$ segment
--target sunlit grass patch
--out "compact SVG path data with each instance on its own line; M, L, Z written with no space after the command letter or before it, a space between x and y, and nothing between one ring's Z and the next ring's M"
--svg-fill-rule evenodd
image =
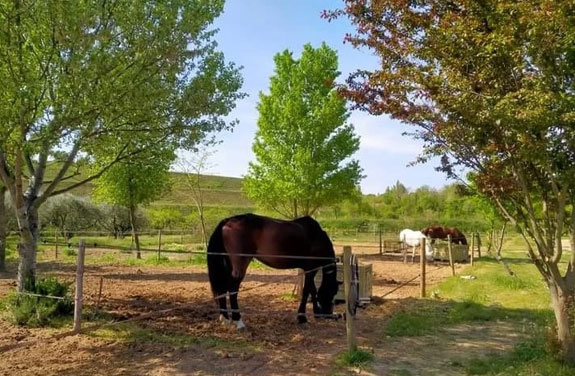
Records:
M190 346L194 345L216 350L244 350L257 352L262 350L257 347L251 345L244 341L230 341L213 336L197 336L185 333L172 331L168 332L159 331L152 328L146 328L139 326L135 323L120 323L98 329L87 333L92 337L121 342L122 343L154 343L171 346L177 348Z
M337 356L336 362L339 366L343 366L364 367L374 360L374 353L357 348L357 349L350 351L346 351Z

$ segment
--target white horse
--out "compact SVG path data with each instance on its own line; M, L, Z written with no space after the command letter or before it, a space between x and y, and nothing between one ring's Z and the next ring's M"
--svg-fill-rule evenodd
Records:
M401 242L408 246L412 246L412 262L414 262L415 252L416 254L416 249L421 243L421 239L427 238L425 250L426 259L429 261L433 261L433 248L431 244L431 240L424 235L421 231L416 231L409 229L405 229L400 232L399 238Z

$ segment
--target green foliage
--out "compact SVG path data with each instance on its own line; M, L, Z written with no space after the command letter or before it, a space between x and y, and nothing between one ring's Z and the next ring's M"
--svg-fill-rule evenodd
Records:
M83 198L70 194L63 195L54 197L49 199L42 207L40 211L41 222L45 225L54 227L60 232L61 236L66 237L75 232L96 228L103 220L102 211L95 205L90 202L87 198Z
M489 204L473 196L463 195L459 192L456 185L448 185L440 189L434 189L424 186L411 191L398 181L395 186L387 188L384 193L377 195L363 195L356 199L322 209L318 214L324 227L342 229L354 229L367 226L371 231L375 231L380 227L387 231L394 231L409 228L419 229L432 225L438 224L457 227L464 231L483 231L489 229L494 222L484 214L490 208Z
M340 354L337 358L336 363L341 366L364 367L374 359L374 355L372 352L368 352L364 350L358 348L352 351L346 351Z
M175 157L174 151L164 145L140 155L125 160L116 164L107 171L97 180L95 189L93 195L96 200L108 203L114 205L119 205L128 208L132 208L142 204L146 204L168 191L170 185L169 174L169 168Z
M7 319L14 324L36 327L49 325L53 323L59 318L69 316L73 310L73 303L72 299L69 295L69 291L71 283L62 283L55 277L47 277L36 281L35 289L31 293L42 295L46 295L65 298L61 300L25 295L14 293L7 296L4 301L4 309Z
M146 211L150 226L155 229L161 229L182 228L185 222L185 218L181 210L177 208L152 208Z
M67 246L66 246L63 251L65 256L72 257L77 256L77 253L75 249L71 247Z
M320 207L336 202L353 193L361 177L361 169L357 161L348 159L359 149L359 139L355 136L353 126L347 122L349 115L345 100L340 97L334 88L335 79L339 76L337 53L324 44L316 50L309 44L304 47L300 60L294 59L291 52L287 50L274 56L276 70L270 81L270 94L260 93L258 128L253 148L257 161L250 164L248 174L244 180L244 188L247 196L264 207L273 210L286 217L294 217L299 215L312 214Z
M39 225L35 211L49 198L102 176L126 177L125 171L110 169L114 165L147 151L154 157L159 145L192 150L199 142L210 141L210 133L231 128L236 122L227 118L237 99L245 95L239 92L242 80L237 67L226 62L213 39L216 33L210 26L223 10L224 0L174 0L167 2L144 0L113 2L101 0L91 1L52 2L28 0L14 1L0 0L0 52L2 50L0 106L0 180L10 191L23 236L18 283L20 288L35 275L35 256L37 248L35 232ZM111 190L105 199L120 203L127 195L113 196ZM131 201L141 202L148 200L148 194L133 194ZM89 170L83 179L68 184L82 169ZM49 164L57 171L50 179L45 175ZM139 182L148 183L140 177Z

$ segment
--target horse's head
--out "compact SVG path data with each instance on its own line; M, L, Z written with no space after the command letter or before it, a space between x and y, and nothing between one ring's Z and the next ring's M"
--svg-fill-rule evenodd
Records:
M319 287L317 295L318 304L320 308L322 314L330 315L333 314L334 298L338 291L339 284L337 280L337 269L335 264L330 264L322 269L323 273L321 286Z

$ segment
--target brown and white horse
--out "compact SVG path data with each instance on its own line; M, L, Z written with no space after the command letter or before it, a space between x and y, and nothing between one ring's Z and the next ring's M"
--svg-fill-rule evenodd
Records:
M465 236L461 231L454 227L435 226L431 226L423 229L421 231L424 235L431 238L432 240L437 239L447 240L449 235L451 235L451 242L455 244L459 244L466 245L468 244Z

